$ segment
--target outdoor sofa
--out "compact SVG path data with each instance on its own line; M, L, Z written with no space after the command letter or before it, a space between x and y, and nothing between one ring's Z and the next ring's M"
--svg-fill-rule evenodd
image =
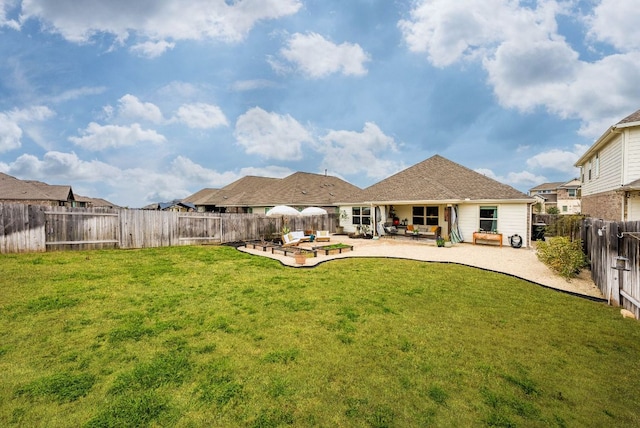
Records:
M418 236L423 238L436 239L441 236L441 226L418 226ZM415 230L413 225L408 225L405 234L408 235L414 235Z
M303 231L293 231L283 235L282 239L283 247L296 246L302 242L310 241L310 236L306 236Z

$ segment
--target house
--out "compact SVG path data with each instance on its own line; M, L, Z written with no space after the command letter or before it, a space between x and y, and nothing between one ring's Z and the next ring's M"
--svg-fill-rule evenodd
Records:
M163 202L150 204L142 208L144 210L174 211L175 212L191 212L196 211L196 206L191 203L180 201L182 200L174 200L169 202Z
M429 228L440 225L442 236L457 242L472 242L474 232L482 231L502 233L502 244L509 244L509 237L518 234L525 246L529 242L530 232L531 205L536 201L524 193L440 156L435 155L353 195L352 199L341 204L341 224L347 232L355 231L358 226L375 226L376 234L384 234L383 224L393 221L400 230L407 228Z
M220 189L204 189L184 199L191 202L196 206L198 211L210 211L232 213L249 213L264 214L275 205L288 205L298 208L313 206L323 207L330 212L336 212L337 208L336 202L345 198L345 196L361 189L339 178L327 175L302 172L296 172L284 178L274 178L251 176L244 177Z
M635 221L640 220L640 109L610 127L595 142L578 160L574 165L580 169L582 214L611 221Z
M6 174L0 172L0 202L11 202L35 205L58 206L76 206L75 198L71 186L61 185L50 185L39 181L21 180Z
M581 184L579 179L573 179L566 182L557 182L545 183L529 189L529 196L533 197L536 201L533 208L535 213L548 213L550 209L557 208L559 214L580 214L580 190Z

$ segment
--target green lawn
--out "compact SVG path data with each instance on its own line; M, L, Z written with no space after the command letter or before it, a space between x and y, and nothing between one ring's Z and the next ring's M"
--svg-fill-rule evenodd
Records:
M640 322L620 317L619 309L546 289L511 277L455 265L384 259L342 259L311 269L287 269L275 261L240 253L230 247L178 247L125 251L70 252L0 256L0 426L82 427L165 426L173 427L246 426L252 427L303 426L407 427L412 426L640 426Z

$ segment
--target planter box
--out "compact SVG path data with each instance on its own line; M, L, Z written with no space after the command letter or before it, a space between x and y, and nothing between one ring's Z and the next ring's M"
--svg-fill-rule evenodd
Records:
M344 252L353 251L353 246L347 245L342 245L338 247L334 245L328 245L324 246L314 247L314 250L321 254L325 255L329 255L340 254Z

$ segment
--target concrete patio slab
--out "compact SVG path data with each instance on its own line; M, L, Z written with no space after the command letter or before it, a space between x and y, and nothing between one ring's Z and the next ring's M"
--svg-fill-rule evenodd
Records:
M251 254L278 260L284 265L296 268L309 268L331 260L355 257L377 257L407 259L420 261L454 263L506 274L547 287L596 299L604 299L603 295L591 279L589 270L583 270L578 277L568 281L552 271L538 259L534 248L513 248L509 246L479 245L464 243L455 244L449 248L437 247L434 241L424 240L413 240L404 238L354 239L344 235L332 235L330 243L304 243L299 246L306 249L325 244L343 243L354 247L353 251L340 254L324 255L306 259L304 265L296 264L294 257L240 246L239 250Z

